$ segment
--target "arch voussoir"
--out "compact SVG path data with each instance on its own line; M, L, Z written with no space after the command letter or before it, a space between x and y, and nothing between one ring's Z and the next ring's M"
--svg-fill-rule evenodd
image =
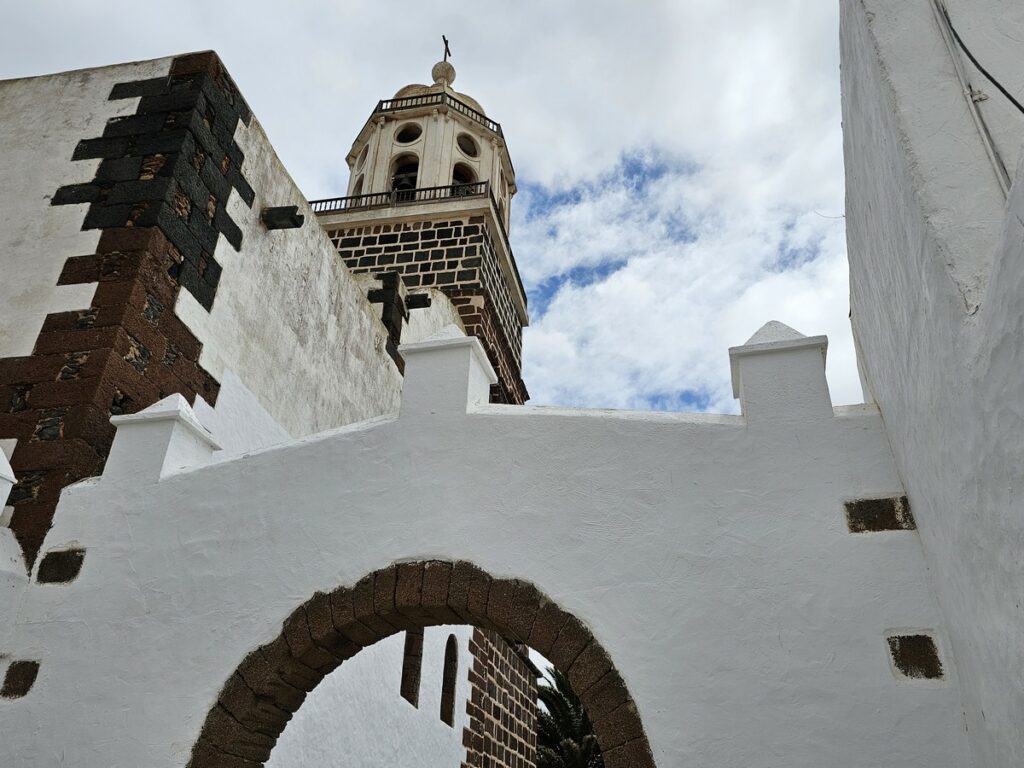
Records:
M434 560L426 562L424 566L421 599L421 605L424 611L440 624L446 624L459 623L460 616L449 606L450 593L454 563Z
M612 662L607 653L597 641L592 639L568 669L567 676L574 690L582 697L612 668Z
M279 707L271 700L257 695L237 672L231 676L218 696L218 702L240 723L249 730L260 732L276 739L284 729L293 714Z
M636 705L607 653L583 623L560 608L528 581L493 578L469 561L434 561L402 562L373 572L349 587L315 595L286 618L278 637L248 655L226 682L207 718L194 748L188 768L258 768L266 762L277 739L308 693L332 670L363 648L399 631L441 623L464 623L495 631L507 638L530 645L567 676L587 709L608 768L655 768Z
M344 659L340 658L314 642L309 626L305 604L294 611L286 620L283 627L283 636L289 648L292 658L324 677L340 665Z
M605 768L655 768L655 763L646 738L642 738L625 744L607 751L603 753Z
M365 624L355 617L353 590L347 587L342 587L330 592L329 598L332 621L336 630L355 644L361 647L366 647L378 641L382 637L373 628Z
M187 768L262 768L262 763L254 762L223 752L215 746L207 742L201 737L195 746Z

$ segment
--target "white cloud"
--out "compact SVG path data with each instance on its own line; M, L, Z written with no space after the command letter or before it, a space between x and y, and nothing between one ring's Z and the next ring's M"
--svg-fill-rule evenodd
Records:
M325 3L199 2L121 4L67 0L59 3L5 3L5 24L0 31L0 77L13 77L214 47L221 54L291 172L310 197L334 195L345 185L344 155L375 103L409 82L423 81L439 54L442 31L451 39L459 87L474 96L503 124L524 193L515 201L512 239L524 278L532 285L563 283L526 335L525 373L535 401L626 406L673 402L673 391L694 390L711 410L731 409L726 351L770 319L779 319L808 334L828 332L831 342L829 375L836 403L860 399L849 332L842 219L843 189L839 103L837 6L817 0L712 0L463 2L411 3L383 0ZM623 170L623 159L645 158L661 175L642 184ZM543 210L536 205L558 191L571 202ZM682 229L696 239L680 243Z

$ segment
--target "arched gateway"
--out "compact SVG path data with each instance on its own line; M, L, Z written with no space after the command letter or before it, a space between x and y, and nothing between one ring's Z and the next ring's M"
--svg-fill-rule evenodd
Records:
M945 647L915 531L886 523L902 492L875 407L832 408L824 376L823 337L807 338L774 323L731 354L742 416L583 411L487 404L495 375L478 339L455 335L400 347L406 366L399 413L242 455L224 456L184 398L169 398L139 413L116 417L117 433L102 476L67 488L31 578L20 583L5 642L18 698L1 699L4 764L48 768L71 756L80 768L260 768L289 718L326 673L367 645L409 626L452 622L480 624L532 645L570 676L594 719L609 768L763 765L945 765L959 717L955 669ZM941 657L940 679L910 682L890 655L933 638ZM49 582L54 562L69 564L58 585Z
M293 713L301 706L305 697L323 678L363 648L402 630L441 624L467 624L491 630L536 649L569 678L591 717L608 767L653 768L654 763L637 708L604 648L581 621L561 609L530 583L521 580L493 578L469 562L421 561L399 563L367 575L353 586L317 594L290 614L277 638L251 652L228 679L206 719L188 766L192 768L246 768L264 764Z

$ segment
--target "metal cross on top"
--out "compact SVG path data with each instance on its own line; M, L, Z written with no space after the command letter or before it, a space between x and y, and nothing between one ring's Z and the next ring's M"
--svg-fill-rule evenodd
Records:
M442 38L444 45L444 56L443 60L447 62L447 61L451 54L449 46L449 42L446 36L442 34Z

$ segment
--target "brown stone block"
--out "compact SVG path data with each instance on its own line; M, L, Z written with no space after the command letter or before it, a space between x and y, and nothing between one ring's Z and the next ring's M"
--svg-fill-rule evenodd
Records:
M305 699L306 691L294 687L283 681L259 648L248 655L239 666L237 673L258 697L268 699L278 708L291 713L297 711Z
M316 597L304 605L311 638L314 643L323 649L340 662L348 659L356 655L362 647L340 632L334 627L329 598L322 593L317 593Z
M449 605L466 623L487 628L495 628L487 616L488 595L491 583L490 577L474 565L465 561L457 561L453 567L449 592Z
M450 587L453 567L451 563L442 561L429 561L424 565L421 605L438 622L444 624L460 623L461 619L448 605Z
M304 607L300 606L284 622L282 634L291 652L291 656L302 664L322 675L326 675L340 664L342 660L334 656L313 642L309 629L306 614Z
M158 324L160 332L164 335L168 342L176 348L184 358L193 361L198 361L202 349L202 345L192 332L177 315L173 314L173 309L167 309L161 317Z
M397 566L392 566L379 570L374 575L374 610L376 615L397 629L410 629L418 626L416 622L404 616L397 611L395 604L395 595L397 584Z
M422 619L425 615L421 607L423 575L423 563L419 562L397 564L395 574L394 602L396 610L408 617L415 619Z
M569 669L568 676L570 683L577 694L582 696L611 670L612 666L609 656L596 640L592 640L580 654Z
M603 749L612 749L627 742L644 738L643 728L635 705L632 700L628 700L614 710L593 721L595 734Z
M353 592L348 588L344 587L333 591L329 596L331 613L335 628L343 635L359 646L364 647L377 642L382 636L356 618L353 603Z
M33 355L43 355L72 352L82 352L97 349L114 347L118 328L109 326L78 329L70 329L46 332L41 332L37 337L33 351Z
M302 662L292 655L290 647L282 635L268 644L263 646L259 649L270 666L271 671L291 686L305 692L312 691L324 676Z
M250 761L222 752L218 748L201 737L194 746L191 758L186 768L262 768L263 763Z
M276 706L270 698L257 696L237 672L230 677L218 697L218 702L241 724L247 729L260 732L276 739L291 718L291 713Z
M58 354L26 356L22 357L0 358L0 382L7 384L30 384L56 380L65 362L64 354Z
M97 247L97 253L104 254L115 252L157 250L166 250L169 243L157 227L124 227L122 228L109 228L103 229Z
M103 460L93 447L81 439L73 438L53 441L19 441L15 451L16 459L19 469L32 470L39 469L50 470L51 478L44 480L35 498L41 500L57 500L62 490L67 484L67 472L84 477L96 476L102 472Z
M98 254L88 254L68 258L65 262L56 285L83 284L99 281L101 275L100 268L102 257Z
M357 582L352 591L352 598L354 614L354 618L366 626L380 639L392 635L396 630L394 626L376 614L374 602L374 575L372 574Z
M612 669L603 676L585 692L580 695L591 721L606 716L629 700L629 695L624 682L618 672Z
M532 584L516 580L512 596L512 611L509 626L509 636L521 642L528 643L540 605L547 600Z
M170 75L174 77L184 77L189 75L205 73L215 76L220 73L223 67L217 54L212 50L176 56L172 61Z
M654 760L646 739L639 739L605 751L602 747L605 768L655 768Z
M555 667L564 672L568 670L576 659L590 642L592 638L588 629L575 617L569 616L548 653L544 654Z
M209 713L203 727L202 738L228 754L262 763L268 759L276 740L264 734L246 729L218 704Z
M542 598L527 643L542 655L547 656L558 637L569 616L554 603Z
M512 605L516 582L510 579L492 579L488 593L486 614L492 625L503 634L509 634L512 621L513 611Z

